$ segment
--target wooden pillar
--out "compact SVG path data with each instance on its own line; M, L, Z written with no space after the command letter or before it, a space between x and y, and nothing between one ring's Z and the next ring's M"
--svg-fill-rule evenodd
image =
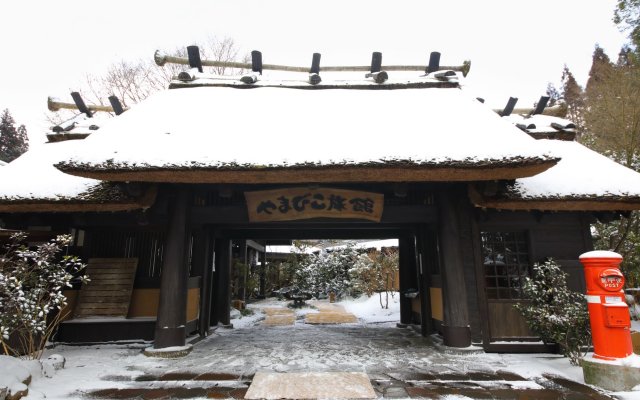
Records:
M464 277L464 267L461 252L460 234L458 212L459 201L462 194L458 195L454 192L443 192L437 193L440 255L443 292L443 337L445 345L453 347L467 347L471 345L471 337L467 299L467 292Z
M404 325L412 324L412 299L404 296L408 289L413 289L418 290L417 273L416 269L415 244L413 238L403 237L399 239L399 274L400 318L400 323Z
M434 332L434 328L432 318L431 293L430 289L432 285L431 278L434 270L434 263L437 262L437 247L435 235L432 228L422 224L417 229L415 241L416 248L415 255L415 261L420 297L421 314L420 312L421 335L426 337Z
M247 242L248 241L244 240L240 242L240 252L241 262L243 266L242 276L240 276L241 286L241 293L239 293L241 300L246 301L247 299L247 282L250 266L248 260L248 247Z
M266 296L266 242L264 242L264 251L260 255L259 288L259 298L265 298Z
M166 241L161 275L160 294L155 333L154 349L184 345L186 336L185 328L186 324L186 314L188 279L189 272L186 263L185 250L188 231L186 227L188 206L190 197L186 189L181 189L171 203L169 208L170 216Z
M198 328L200 336L203 337L207 335L210 327L212 276L212 251L213 253L211 235L208 229L200 228L193 232L192 273L201 277L199 317L199 324Z
M232 257L232 241L227 239L216 240L216 273L217 277L216 282L215 311L216 321L224 325L230 325L230 310L231 304L230 281L230 276Z

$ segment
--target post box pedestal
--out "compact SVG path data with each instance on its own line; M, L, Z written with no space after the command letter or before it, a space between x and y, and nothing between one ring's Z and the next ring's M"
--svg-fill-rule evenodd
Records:
M581 363L585 382L611 391L629 391L640 384L640 357L636 355L631 355L629 357L615 361L606 361L591 357L585 357Z

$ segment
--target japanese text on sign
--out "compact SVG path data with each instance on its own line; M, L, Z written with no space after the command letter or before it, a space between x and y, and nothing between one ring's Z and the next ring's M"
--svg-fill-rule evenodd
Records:
M245 197L247 201L249 221L256 222L281 221L324 217L329 218L350 218L365 219L379 222L383 211L384 195L377 193L325 188L310 189L306 188L287 188L274 190L253 192L245 192Z

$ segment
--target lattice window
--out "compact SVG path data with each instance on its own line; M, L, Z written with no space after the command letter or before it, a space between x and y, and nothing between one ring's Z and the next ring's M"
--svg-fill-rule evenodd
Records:
M522 287L524 283L524 278L530 276L530 266L526 233L522 232L481 232L486 294L488 299L518 299L522 297Z

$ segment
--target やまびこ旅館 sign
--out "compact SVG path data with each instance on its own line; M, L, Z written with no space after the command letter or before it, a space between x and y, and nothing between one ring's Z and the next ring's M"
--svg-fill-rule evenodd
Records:
M384 204L384 194L340 189L322 188L311 189L307 188L284 188L273 190L263 191L245 192L250 222L288 221L292 220L316 218L340 218L363 219L380 222Z

